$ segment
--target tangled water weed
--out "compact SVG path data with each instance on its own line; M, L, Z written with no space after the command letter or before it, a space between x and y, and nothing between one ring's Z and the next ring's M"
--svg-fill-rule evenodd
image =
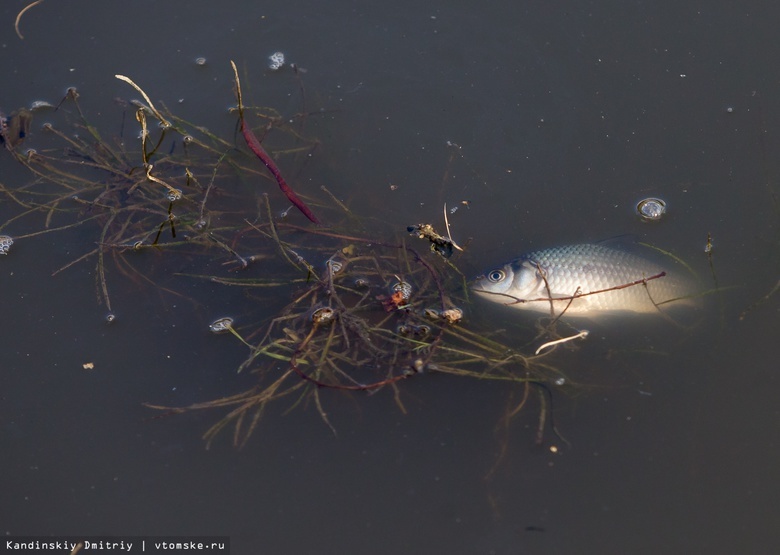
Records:
M391 391L402 411L401 382L434 373L485 380L498 380L522 388L523 394L506 418L517 415L535 390L538 395L538 441L552 424L547 398L555 384L576 385L549 360L550 348L540 355L505 344L493 329L478 329L466 318L470 301L466 280L457 264L464 251L428 224L399 225L400 235L377 237L353 232L357 215L323 188L324 198L303 200L287 185L275 160L283 155L286 162L311 153L318 141L304 136L274 109L243 106L236 70L236 87L241 130L248 147L263 163L263 167L232 142L177 116L165 107L155 108L146 92L128 77L116 76L140 93L145 102L133 102L135 119L140 129L139 140L107 139L89 121L81 107L78 91L70 89L59 109L73 120L43 126L51 145L28 154L6 141L8 152L31 173L29 183L12 187L0 182L0 194L19 209L0 226L0 233L37 218L38 230L0 239L3 255L13 243L80 226L93 226L96 244L53 273L90 260L95 264L98 299L114 314L106 268L111 263L124 277L156 287L153 281L134 265L129 253L150 249L172 256L182 251L205 262L222 259L231 274L202 272L179 275L183 278L257 290L279 297L282 290L292 300L273 317L253 328L237 327L232 318L221 318L210 325L211 332L231 334L249 353L236 371L255 374L255 386L237 394L181 407L148 406L175 412L222 408L226 414L204 435L209 444L225 427L232 427L235 445L246 443L269 404L287 402L293 407L312 400L322 420L333 428L324 408L326 391L371 392L384 389ZM268 195L252 191L250 200L222 185L227 180L250 178L274 182L312 223L298 225L277 219ZM249 119L261 121L266 138L270 131L290 139L292 146L282 151L267 151L250 127ZM278 276L235 277L258 261L274 258L286 267ZM554 323L540 333L547 340L559 339ZM321 225L307 204L312 205L327 225Z

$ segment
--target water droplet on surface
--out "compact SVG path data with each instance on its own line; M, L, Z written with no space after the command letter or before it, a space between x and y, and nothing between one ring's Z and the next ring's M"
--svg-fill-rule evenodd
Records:
M648 221L655 221L661 219L666 212L666 203L662 199L654 198L648 198L639 202L636 208L637 212L642 219Z
M105 317L105 321L110 324L111 323L113 323L116 319L116 315L113 313L108 313Z
M199 66L203 66L205 65L207 61L205 57L197 57L195 60L195 64Z
M209 325L209 330L213 333L219 334L227 332L232 328L233 322L233 318L228 317L224 317L215 321Z

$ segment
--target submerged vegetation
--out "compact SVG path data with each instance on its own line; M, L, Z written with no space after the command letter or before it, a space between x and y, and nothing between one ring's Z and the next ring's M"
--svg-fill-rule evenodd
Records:
M230 333L249 354L237 370L256 375L255 386L241 393L184 407L153 407L175 412L221 408L226 413L204 436L210 443L224 428L231 428L235 445L246 443L269 404L284 401L290 406L312 403L325 423L332 428L323 404L325 391L373 392L381 389L391 391L402 411L401 383L432 373L506 382L522 392L506 414L507 423L532 399L537 399L538 415L537 440L541 443L544 430L555 429L550 412L551 389L573 385L549 357L559 344L588 335L579 329L560 337L557 320L549 318L527 346L507 345L493 329L477 329L463 315L470 302L465 276L457 267L463 249L431 225L403 223L393 238L370 236L365 221L323 187L315 199L298 195L286 181L277 159L290 165L303 163L319 144L303 132L306 113L284 118L275 109L244 105L237 71L234 67L239 132L249 150L175 115L166 106L156 107L143 89L128 77L118 76L144 98L130 103L137 128L132 137L104 138L83 112L77 90L70 89L58 108L72 118L63 125L44 124L43 132L50 144L38 150L21 150L30 115L23 110L5 119L2 137L7 151L33 175L24 186L0 183L0 199L17 207L14 215L0 224L3 253L14 243L77 227L94 229L93 245L56 272L87 261L94 264L99 301L112 311L108 265L131 280L157 287L153 279L137 268L128 254L149 250L161 253L181 253L203 260L204 271L181 274L185 277L292 299L272 318L251 328L235 326L229 317L211 323L213 333ZM311 222L299 226L275 215L264 188L239 191L228 185L237 180L275 183L290 202ZM241 271L274 258L284 270L260 277L241 277ZM210 273L209 261L220 260L224 271ZM14 234L15 229L28 228L33 220L35 230Z

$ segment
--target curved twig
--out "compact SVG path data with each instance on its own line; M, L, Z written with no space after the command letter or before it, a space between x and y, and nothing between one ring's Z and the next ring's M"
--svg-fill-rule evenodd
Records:
M19 38L23 40L24 38L20 30L19 24L22 16L30 9L39 4L43 2L43 0L36 0L29 4L20 11L17 15L14 25L15 31Z

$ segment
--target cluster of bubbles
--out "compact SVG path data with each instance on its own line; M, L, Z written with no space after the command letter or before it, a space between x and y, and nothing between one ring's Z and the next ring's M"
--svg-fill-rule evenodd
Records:
M269 56L270 63L269 64L269 68L274 71L280 69L285 63L285 58L284 53L280 52L275 52Z
M4 235L0 235L0 255L7 255L10 248L13 244L13 239L9 236Z
M402 301L405 302L409 300L411 296L413 289L411 285L407 282L403 281L399 281L390 288L393 293L399 293Z

